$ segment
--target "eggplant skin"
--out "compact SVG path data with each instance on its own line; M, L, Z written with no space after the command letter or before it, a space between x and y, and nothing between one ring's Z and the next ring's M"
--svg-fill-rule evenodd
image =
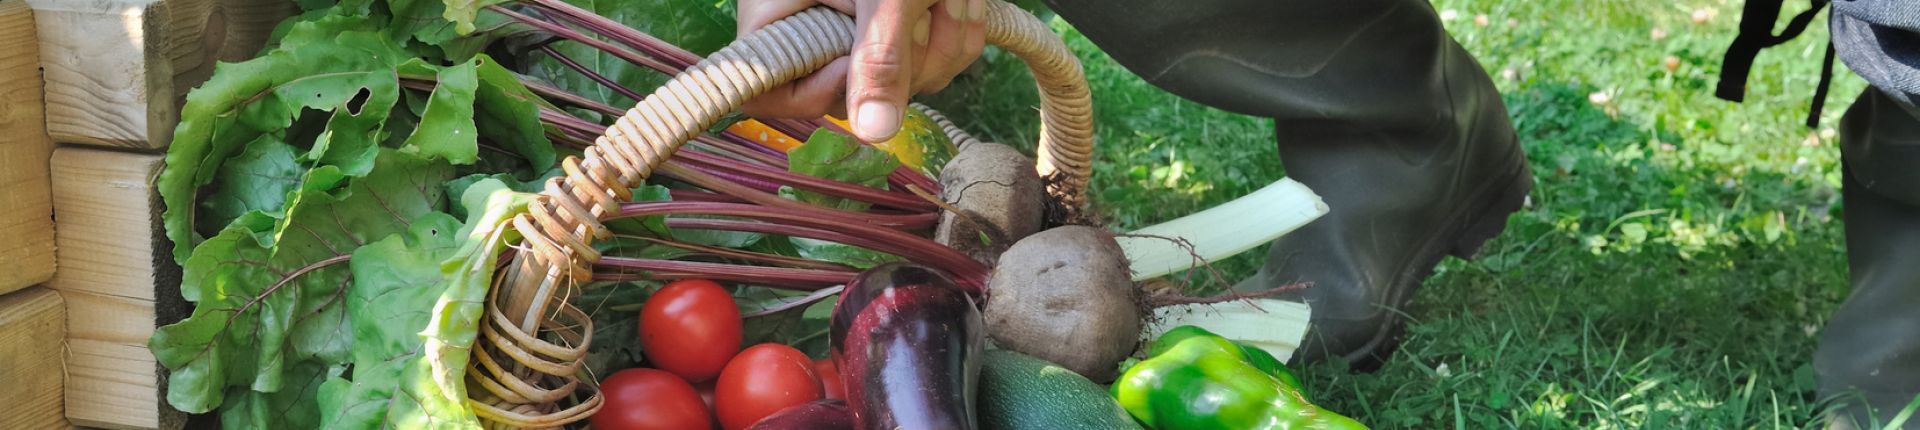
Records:
M928 267L903 263L890 263L870 268L847 285L833 312L829 331L833 356L846 388L847 400L858 429L885 430L977 430L974 401L985 342L985 324L974 302L946 273Z
M822 400L789 407L764 418L748 427L747 430L846 430L854 427L853 415L843 400Z

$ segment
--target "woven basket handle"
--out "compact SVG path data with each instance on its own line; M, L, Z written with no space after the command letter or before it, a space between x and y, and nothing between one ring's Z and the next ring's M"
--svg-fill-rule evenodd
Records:
M630 189L639 185L677 149L750 98L811 73L851 51L855 20L830 9L816 7L776 22L730 44L671 79L619 118L581 157L569 157L561 163L566 175L550 179L538 201L512 223L527 242L495 289L483 325L482 355L497 353L521 364L510 369L494 365L469 373L488 394L474 404L477 413L495 423L519 427L547 427L579 420L597 410L602 400L598 393L566 410L548 410L527 403L552 403L570 392L590 334L571 331L557 333L568 345L551 344L536 334L586 323L584 316L558 296L569 294L574 284L590 280L592 266L600 259L591 242L611 235L599 221L631 198ZM1094 133L1089 92L1079 61L1044 23L1016 6L1000 1L987 1L986 41L1018 56L1028 64L1040 89L1042 130L1036 165L1040 174L1054 178L1052 193L1070 202L1080 202L1089 174Z

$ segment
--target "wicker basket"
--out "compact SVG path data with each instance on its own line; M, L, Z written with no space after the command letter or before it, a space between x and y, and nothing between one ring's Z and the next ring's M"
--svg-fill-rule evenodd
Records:
M825 8L814 8L777 22L736 41L678 75L624 114L580 157L563 160L564 176L549 180L537 201L511 224L525 239L508 268L496 279L480 327L481 338L467 373L471 406L490 427L544 428L561 426L591 416L603 403L602 397L577 379L592 334L591 318L564 300L592 276L591 267L599 258L591 243L610 234L600 221L632 198L627 190L639 185L681 146L748 99L768 89L807 74L848 53L853 41L854 19ZM1046 25L1017 6L989 0L986 41L1018 56L1030 66L1041 94L1042 130L1037 163L1057 207L1080 208L1090 169L1093 134L1090 97L1080 63ZM947 122L940 121L959 144L971 140Z

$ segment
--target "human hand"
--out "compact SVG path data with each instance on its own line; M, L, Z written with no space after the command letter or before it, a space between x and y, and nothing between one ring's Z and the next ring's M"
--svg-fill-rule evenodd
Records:
M850 113L849 123L856 137L869 142L884 141L897 133L910 94L941 90L983 52L987 0L740 0L736 7L740 36L816 5L824 5L856 17L854 45L850 56L836 59L817 72L773 89L747 102L742 109L749 115L764 117L809 118L834 113Z

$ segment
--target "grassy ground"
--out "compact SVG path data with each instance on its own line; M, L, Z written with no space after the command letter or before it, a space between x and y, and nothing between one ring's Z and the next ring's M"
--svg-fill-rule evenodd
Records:
M1311 389L1330 407L1381 428L1815 428L1824 403L1815 395L1810 359L1820 327L1847 292L1838 202L1838 154L1831 128L1864 83L1841 70L1820 130L1802 126L1826 38L1821 24L1802 39L1762 54L1745 105L1712 99L1720 54L1734 33L1740 4L1722 1L1514 0L1437 0L1448 27L1495 77L1531 159L1537 182L1530 207L1510 218L1509 228L1475 261L1447 260L1407 313L1415 322L1402 352L1376 374L1353 374L1332 363L1303 369ZM1189 213L1235 198L1284 175L1273 149L1271 122L1213 110L1163 94L1122 69L1060 22L1087 65L1102 128L1095 191L1111 222L1138 227ZM931 102L980 133L1002 142L1033 142L1032 84L1012 60L990 55L986 65ZM1258 252L1219 265L1235 277L1254 271ZM1669 55L1678 62L1671 72L1663 65Z

